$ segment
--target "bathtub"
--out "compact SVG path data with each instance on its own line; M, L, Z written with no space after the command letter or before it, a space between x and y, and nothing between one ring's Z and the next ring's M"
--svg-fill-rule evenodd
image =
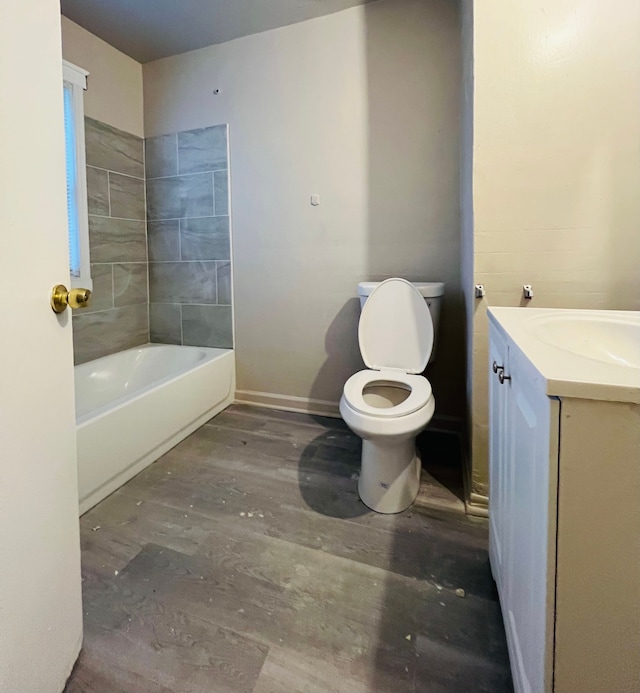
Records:
M233 401L235 389L235 363L233 350L182 346L146 345L101 358L75 367L79 498L80 514L85 512L146 467Z

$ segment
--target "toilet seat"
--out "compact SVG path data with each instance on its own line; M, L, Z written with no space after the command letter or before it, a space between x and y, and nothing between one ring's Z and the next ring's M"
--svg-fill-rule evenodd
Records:
M343 392L344 398L349 407L360 414L376 418L397 418L409 415L425 407L432 397L432 389L428 380L419 375L425 368L433 346L433 325L428 308L418 290L404 279L392 278L383 282L373 291L365 304L359 321L358 340L365 365L369 368L352 375L345 384ZM378 407L368 404L364 398L364 389L377 382L410 390L408 397L397 405L388 407Z
M345 384L343 394L347 404L356 411L362 414L377 418L397 418L409 415L425 406L432 397L432 389L428 380L422 376L405 373L397 370L382 369L380 370L365 370L358 372L349 378ZM411 391L409 396L402 402L395 406L382 408L370 405L365 402L363 392L366 387L377 382L400 386L404 386Z

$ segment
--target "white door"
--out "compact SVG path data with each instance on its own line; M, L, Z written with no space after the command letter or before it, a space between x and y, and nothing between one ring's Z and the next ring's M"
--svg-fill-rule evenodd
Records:
M504 566L507 561L507 544L509 516L507 507L511 491L512 471L507 464L507 442L509 402L509 390L508 381L501 385L498 374L505 368L509 372L508 355L508 345L496 328L491 328L489 338L489 402L490 406L489 449L490 462L489 509L489 542L491 569L502 598L506 598L505 587L503 578ZM498 370L494 371L494 364Z
M559 417L559 402L546 396L540 384L529 379L527 362L518 352L509 351L509 427L507 441L508 466L512 467L512 482L509 491L509 537L505 570L507 589L506 627L510 644L511 662L516 693L544 693L552 690L552 665L555 564L550 562L550 554L555 552L555 508L550 508L550 498L555 498L554 474L557 467L557 432ZM553 550L549 550L549 541L554 543Z
M69 310L57 318L49 306L50 289L57 283L68 283L63 128L62 71L59 3L36 0L3 3L0 39L0 143L0 275L2 279L0 345L0 691L11 693L48 693L62 690L79 651L82 635L82 620L71 324Z

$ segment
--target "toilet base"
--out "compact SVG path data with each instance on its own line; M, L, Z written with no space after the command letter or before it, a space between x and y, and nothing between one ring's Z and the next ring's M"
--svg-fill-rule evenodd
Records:
M363 503L376 512L386 514L400 513L414 503L420 486L421 462L416 446L415 436L405 440L382 444L375 440L363 440L361 469L358 487L359 494Z

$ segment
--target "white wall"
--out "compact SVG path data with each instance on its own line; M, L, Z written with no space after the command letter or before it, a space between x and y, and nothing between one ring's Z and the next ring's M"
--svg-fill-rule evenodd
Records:
M479 495L487 494L487 305L521 305L521 284L532 283L536 296L526 306L625 309L640 309L640 198L638 194L640 155L640 4L623 0L548 0L534 4L525 0L488 0L475 4L473 68L475 74L473 168L473 193L475 281L486 285L487 299L476 304L473 338L473 488Z
M231 175L238 390L337 403L346 377L362 366L357 345L357 281L395 276L446 281L447 291L438 357L430 373L440 414L462 417L464 402L464 350L458 190L460 49L457 4L448 0L379 0L366 6L143 65L146 136L152 136L225 122L230 124ZM309 206L310 194L321 195L320 207Z
M63 54L65 59L89 71L88 88L85 94L85 115L140 137L144 136L143 125L143 100L142 65L63 16L61 17Z

